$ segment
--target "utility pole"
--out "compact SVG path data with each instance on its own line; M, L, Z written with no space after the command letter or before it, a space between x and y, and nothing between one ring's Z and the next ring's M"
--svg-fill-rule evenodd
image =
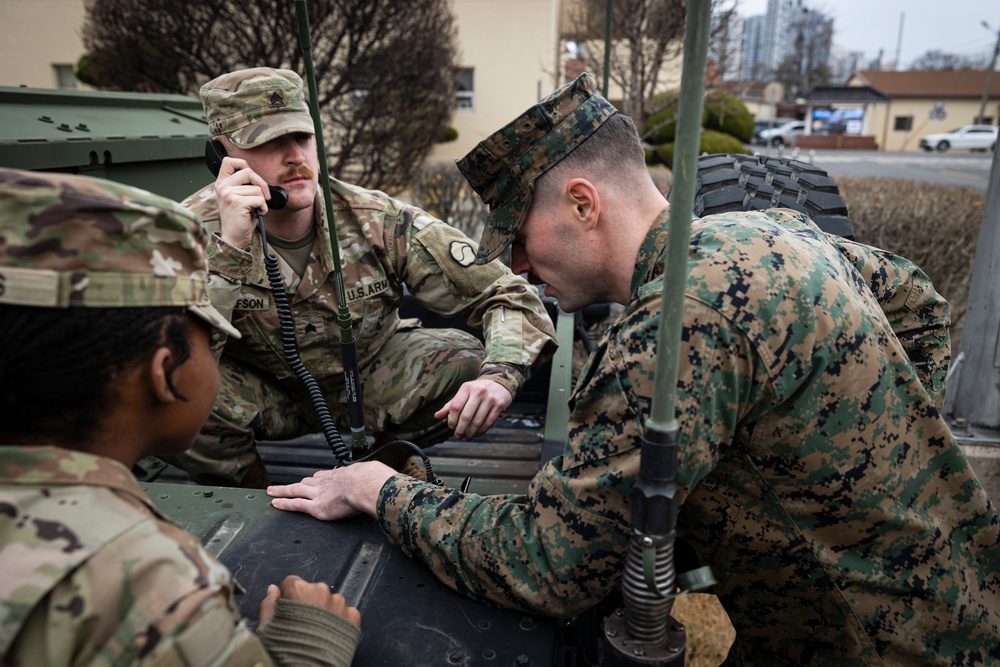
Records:
M992 84L993 77L997 60L1000 53L1000 30L997 31L997 40L989 67L980 108L977 122L982 123L985 113L985 109ZM988 23L984 20L981 24L985 29L992 31Z
M897 46L894 65L892 69L899 72L900 68L901 51L903 32L903 27L905 16L905 12L901 12L900 21L898 33Z

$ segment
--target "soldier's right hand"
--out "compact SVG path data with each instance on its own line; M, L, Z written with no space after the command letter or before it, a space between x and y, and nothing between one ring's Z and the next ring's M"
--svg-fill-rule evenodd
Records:
M219 209L221 229L220 234L223 241L235 247L243 249L248 247L257 222L252 210L258 207L263 215L267 212L267 200L270 196L267 182L251 169L245 160L233 157L224 157L215 185Z
M310 583L295 575L288 575L282 582L280 588L276 585L270 584L265 598L261 601L259 609L259 623L262 625L274 616L279 599L284 598L324 608L332 612L360 628L361 622L360 612L355 608L347 605L345 598L341 595L332 593L329 586L323 582Z

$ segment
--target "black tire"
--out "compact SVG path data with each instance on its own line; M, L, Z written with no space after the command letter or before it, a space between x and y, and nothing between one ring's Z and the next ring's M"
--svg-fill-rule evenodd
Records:
M937 144L936 149L940 152L946 152L950 147L950 143L944 139Z
M824 231L850 239L854 238L853 226L848 216L847 206L835 182L823 170L803 162L787 158L733 154L713 154L699 157L694 212L698 217L722 212L761 210L769 208L789 208L806 214Z
M771 146L774 147L780 147L784 145L784 141L782 137L774 137L771 141Z

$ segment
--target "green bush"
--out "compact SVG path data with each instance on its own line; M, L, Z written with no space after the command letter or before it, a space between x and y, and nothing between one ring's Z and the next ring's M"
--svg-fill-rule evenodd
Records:
M720 90L716 90L708 93L705 98L705 119L702 124L706 129L715 130L734 137L745 143L749 143L752 137L754 126L754 118L742 101L730 93Z
M720 132L713 130L707 129L702 132L699 148L699 154L708 153L708 154L725 153L738 153L749 154L750 152L744 147L744 143L739 139L727 133Z
M674 141L676 130L676 117L679 91L673 90L657 94L654 98L653 108L657 110L647 119L642 135L644 140L654 145L658 145ZM706 111L703 107L702 125L704 125Z
M457 140L458 136L458 132L456 128L452 126L446 126L443 130L439 139L438 138L438 143L446 143L451 142Z
M699 145L699 154L732 153L739 153L748 154L749 152L741 141L732 136L713 130L702 130ZM675 146L674 141L656 146L655 151L657 157L661 163L672 169Z
M675 142L661 144L656 146L655 151L658 161L658 163L666 166L672 170Z

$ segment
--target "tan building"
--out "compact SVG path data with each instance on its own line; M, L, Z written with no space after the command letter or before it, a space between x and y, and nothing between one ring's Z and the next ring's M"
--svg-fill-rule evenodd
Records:
M479 142L511 120L526 108L556 88L560 82L560 61L561 47L558 28L560 0L449 0L458 33L458 62L461 69L460 88L452 123L458 132L458 140L436 146L427 161L444 162L461 158Z
M889 98L888 102L870 105L866 110L861 134L874 136L879 148L886 151L918 151L921 136L949 131L962 126L977 123L988 71L856 71L847 82L847 86L868 86ZM997 125L1000 118L1000 76L994 76L983 115L985 124Z
M50 89L83 87L75 78L74 71L77 61L84 52L81 34L87 0L0 0L0 86L24 86Z

